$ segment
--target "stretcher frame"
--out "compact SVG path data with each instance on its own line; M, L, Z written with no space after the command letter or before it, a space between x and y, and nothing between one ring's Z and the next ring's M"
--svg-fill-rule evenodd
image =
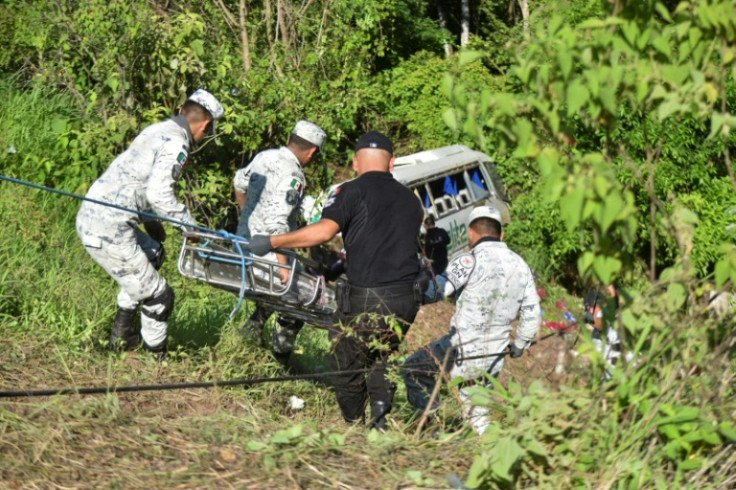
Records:
M183 241L178 260L178 271L185 277L203 281L215 287L257 302L287 317L297 319L318 327L328 327L334 324L336 307L334 287L327 283L316 262L290 250L276 251L288 257L289 278L286 284L281 283L279 271L286 266L276 261L253 255L245 251L249 241L234 235L227 236L193 230L183 232Z

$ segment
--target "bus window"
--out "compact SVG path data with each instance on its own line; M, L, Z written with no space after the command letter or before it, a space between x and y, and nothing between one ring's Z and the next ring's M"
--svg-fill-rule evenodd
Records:
M472 191L472 196L475 201L480 200L490 195L489 188L486 182L485 178L483 174L478 167L473 169L469 170L470 180L471 184L470 187Z
M483 165L487 174L490 178L496 195L501 201L509 202L509 201L505 193L505 189L502 180L498 174L497 167L491 162L484 162Z

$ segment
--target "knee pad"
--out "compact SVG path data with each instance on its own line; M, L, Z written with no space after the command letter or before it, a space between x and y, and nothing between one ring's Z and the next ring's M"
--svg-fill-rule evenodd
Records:
M163 292L153 297L146 300L142 303L142 313L148 317L158 321L165 321L172 315L175 297L173 289L167 284ZM155 308L160 305L164 308ZM159 310L157 313L154 309Z

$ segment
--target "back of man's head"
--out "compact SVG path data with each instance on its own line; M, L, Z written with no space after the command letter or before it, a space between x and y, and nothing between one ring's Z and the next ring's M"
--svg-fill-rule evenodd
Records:
M321 154L322 147L326 139L326 132L316 124L304 120L300 120L296 124L289 137L287 145L301 151L306 151L316 147Z
M185 116L190 123L198 123L207 120L213 120L212 129L214 132L214 123L224 115L224 109L218 100L210 93L202 89L198 89L190 95L181 108L180 113Z
M361 175L366 172L375 171L390 172L393 168L393 142L385 135L377 131L369 131L359 138L355 148L354 165L354 169Z
M501 234L502 228L501 224L497 221L489 218L478 218L472 222L470 226L473 230L481 236L486 236L494 238L500 238Z
M490 206L480 206L473 209L470 214L468 221L469 227L473 229L479 236L488 236L494 238L500 238L503 230L501 212Z

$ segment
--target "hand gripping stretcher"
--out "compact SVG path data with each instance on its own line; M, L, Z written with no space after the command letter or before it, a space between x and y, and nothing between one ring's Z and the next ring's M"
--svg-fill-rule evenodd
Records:
M218 288L255 301L276 311L281 315L298 319L315 326L327 327L333 325L336 308L335 291L333 286L327 284L324 278L318 271L318 263L287 249L277 251L289 258L289 281L282 285L279 271L285 266L274 260L253 255L244 249L248 241L236 235L219 234L196 231L185 231L178 262L179 272L186 277L204 281Z

